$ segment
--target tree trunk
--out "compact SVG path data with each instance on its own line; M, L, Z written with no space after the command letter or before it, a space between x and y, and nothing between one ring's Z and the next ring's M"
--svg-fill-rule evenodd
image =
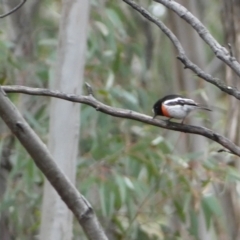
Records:
M65 92L77 94L81 94L84 70L88 15L89 11L89 4L88 0L81 1L67 0L63 0L58 49L58 57L55 78L52 85L52 88ZM75 182L76 162L78 152L80 105L75 103L71 103L59 100L52 99L50 109L50 123L49 148L54 158L59 166L72 181ZM44 196L42 210L42 218L40 234L40 239L44 240L46 239L51 240L62 239L66 240L72 238L72 215L50 184L46 180L44 188Z

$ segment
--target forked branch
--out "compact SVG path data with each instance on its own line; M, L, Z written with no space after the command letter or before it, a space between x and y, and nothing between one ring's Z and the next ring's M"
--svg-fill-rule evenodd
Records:
M210 47L216 56L229 66L239 77L240 75L240 65L236 58L232 57L228 50L222 46L220 44L210 33L207 28L203 25L199 19L193 15L190 11L180 4L178 2L169 0L154 0L154 1L162 4L169 9L170 9L176 13L177 15L183 19L195 29L198 34Z
M125 2L141 14L147 19L157 25L162 31L170 40L176 48L178 52L179 56L177 58L183 63L185 68L188 68L192 70L198 76L208 82L214 85L224 92L235 97L236 98L240 100L240 91L238 91L236 87L227 86L224 82L217 78L215 78L205 72L199 67L195 64L187 57L183 47L178 39L174 34L164 23L152 16L149 12L132 0L122 0ZM174 1L169 1L172 2Z

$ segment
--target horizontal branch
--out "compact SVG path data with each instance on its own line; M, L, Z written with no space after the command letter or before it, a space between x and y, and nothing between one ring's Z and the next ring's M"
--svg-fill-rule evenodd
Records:
M192 70L198 76L208 82L214 85L224 92L235 97L236 98L240 100L240 91L238 91L235 87L227 86L224 82L217 78L212 77L211 75L206 73L199 67L195 64L187 57L183 47L178 39L170 29L162 22L154 17L146 10L142 7L140 6L132 0L122 0L140 13L141 14L147 19L157 25L165 34L170 40L176 48L178 52L179 56L177 58L183 63L185 68L188 68Z
M35 95L53 97L73 102L82 103L94 107L96 110L115 117L130 119L155 126L171 130L188 133L200 135L212 140L218 143L235 155L240 156L240 148L228 139L225 137L211 130L204 127L188 125L165 121L163 120L154 119L150 116L129 110L125 109L115 108L104 104L94 98L91 91L91 87L87 84L89 95L85 96L80 96L72 94L68 94L53 90L36 88L27 87L21 86L2 86L2 89L7 93L22 93L30 95Z
M202 24L200 20L196 17L187 9L176 1L166 0L153 0L156 2L160 3L169 9L170 9L192 26L203 40L208 44L213 51L215 55L230 67L239 77L240 75L240 65L236 58L232 57L228 50L222 46L218 42L210 33L206 27Z

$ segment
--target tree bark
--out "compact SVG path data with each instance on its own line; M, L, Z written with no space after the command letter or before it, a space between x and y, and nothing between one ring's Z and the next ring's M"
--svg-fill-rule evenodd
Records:
M64 0L62 8L58 49L58 57L55 78L52 84L52 88L71 93L80 94L82 86L84 70L84 64L87 33L87 28L89 8L89 2L86 0L82 1L68 0ZM56 162L74 184L75 183L76 163L78 152L80 113L80 105L75 103L71 103L60 101L56 99L52 99L50 109L50 121L49 148ZM46 239L50 240L61 239L67 240L72 238L72 214L50 185L46 180L44 188L44 196L42 210L42 218L40 234L40 239L44 240Z

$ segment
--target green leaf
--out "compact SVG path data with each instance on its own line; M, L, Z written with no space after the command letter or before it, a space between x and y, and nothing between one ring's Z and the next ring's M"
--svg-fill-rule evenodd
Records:
M210 225L214 215L217 217L222 215L222 211L218 201L215 196L206 196L202 198L202 206L205 217L206 224L208 229L209 229Z
M124 204L126 200L127 192L126 186L124 181L121 176L117 175L116 177L116 181L118 186L118 189L121 200L121 204Z
M182 205L182 201L178 201L180 200L178 199L173 201L175 208L176 212L182 221L185 222L186 220L186 218L184 210L184 206Z
M102 183L100 187L99 185L100 202L101 206L101 211L103 216L107 217L107 213L106 204L107 204L105 196L105 188L103 184Z
M194 235L197 240L198 238L198 213L197 213L191 209L190 212L190 224L189 231L191 235L192 233L193 237Z
M233 181L240 181L240 174L239 170L236 169L232 167L228 167L227 170L227 176L228 180Z
M108 8L106 11L106 13L109 19L117 30L121 32L120 33L124 35L125 37L126 33L121 20L118 15L117 12L112 9Z

